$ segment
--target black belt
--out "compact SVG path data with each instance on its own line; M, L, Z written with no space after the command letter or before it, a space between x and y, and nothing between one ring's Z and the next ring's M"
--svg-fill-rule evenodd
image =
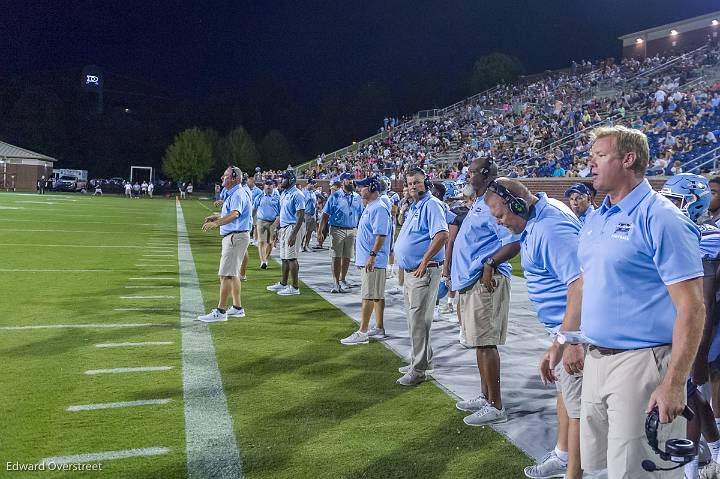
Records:
M620 354L629 351L633 351L641 349L647 349L645 348L629 349L609 348L601 347L593 345L590 345L589 348L590 351L595 351L599 352L602 356L607 356ZM663 344L654 347L670 346L668 344Z
M430 261L426 266L426 268L434 268L441 267L444 263L444 261ZM413 269L408 269L405 271L409 272L413 272L417 270L419 268L415 268Z
M234 234L245 233L249 232L249 230L245 230L239 231L241 230L237 230L228 233L222 236L225 237Z
M346 230L351 230L356 228L353 227L345 227L333 225L329 225L334 228Z

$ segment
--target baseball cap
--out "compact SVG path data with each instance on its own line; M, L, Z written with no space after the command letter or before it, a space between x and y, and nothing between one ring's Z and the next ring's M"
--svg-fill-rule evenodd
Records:
M341 174L339 178L340 181L353 179L353 175L347 172L345 172Z
M585 184L581 183L574 184L564 192L564 195L567 199L572 193L576 193L589 196L592 194L589 189Z
M356 187L370 187L374 191L379 191L381 186L380 180L375 176L370 176L355 182Z
M266 179L268 180L265 180L264 184L267 185L271 186L276 184L276 182L275 181L271 179Z

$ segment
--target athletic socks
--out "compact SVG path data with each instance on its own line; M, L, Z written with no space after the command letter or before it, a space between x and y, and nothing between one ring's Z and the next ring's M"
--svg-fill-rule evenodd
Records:
M557 446L556 446L554 451L556 456L562 461L566 463L567 462L569 457L569 453L567 451L563 451L557 448Z

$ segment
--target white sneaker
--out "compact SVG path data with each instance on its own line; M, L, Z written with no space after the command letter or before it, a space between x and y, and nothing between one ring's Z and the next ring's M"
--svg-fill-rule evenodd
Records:
M411 386L419 384L425 381L426 377L424 373L418 373L412 370L403 376L396 381L397 384L405 386Z
M226 313L228 317L245 317L245 311L243 307L237 308L233 306L231 306L227 311Z
M247 281L247 276L245 275L239 275L240 282L241 281Z
M278 282L274 284L266 287L267 292L268 291L272 291L276 292L286 288L287 286L288 285L284 285L279 282Z
M369 337L378 338L384 338L385 336L385 332L384 328L375 328L377 327L369 329L367 333Z
M277 291L278 296L279 295L285 296L294 295L298 295L301 293L300 292L299 288L295 288L291 285L287 285L284 289Z
M398 368L398 372L402 374L406 374L411 370L411 366L410 365L406 365L408 366L405 366Z
M349 336L345 338L340 340L340 343L344 345L351 345L366 344L369 342L369 338L368 334L360 331L355 331Z
M337 284L329 291L334 294L344 293L348 292L348 290L343 288L341 285Z
M227 321L227 313L221 313L215 308L209 313L205 315L199 316L198 315L197 320L206 323Z
M393 272L390 268L386 269L386 280L393 278Z
M474 412L478 411L483 407L489 405L489 403L484 395L485 394L480 393L480 395L474 398L464 401L460 401L456 403L456 408L460 410L470 412Z
M386 289L386 293L392 295L396 295L403 294L403 290L401 287L397 286L394 287L387 290Z
M567 470L567 462L563 461L556 455L554 450L551 451L542 458L538 464L526 467L524 471L526 477L533 479L560 478L564 477Z
M352 287L345 281L341 281L340 280L339 285L342 289L346 290L346 291L350 289Z
M433 321L438 321L441 319L440 312L440 308L437 304L434 308L433 317Z
M482 426L490 424L502 423L507 422L508 418L505 408L499 410L490 405L486 405L476 412L464 418L464 423L471 426Z

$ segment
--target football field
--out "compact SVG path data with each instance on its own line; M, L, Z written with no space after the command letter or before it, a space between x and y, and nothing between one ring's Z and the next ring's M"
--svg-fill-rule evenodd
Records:
M174 199L132 200L116 197L95 198L77 195L28 195L4 193L0 195L0 341L0 408L3 424L0 434L0 477L28 477L16 468L50 464L98 464L101 470L32 473L32 477L106 477L143 478L224 477L273 478L404 478L522 477L522 468L533 462L493 429L465 427L451 397L430 381L411 389L395 385L401 360L377 341L362 347L344 347L337 341L352 331L352 319L303 285L301 296L281 297L264 290L280 278L277 263L261 271L255 247L249 248L248 280L241 285L246 317L209 325L191 321L196 308L210 310L217 301L220 238L216 231L206 234L199 228L212 203L189 199L177 207Z

